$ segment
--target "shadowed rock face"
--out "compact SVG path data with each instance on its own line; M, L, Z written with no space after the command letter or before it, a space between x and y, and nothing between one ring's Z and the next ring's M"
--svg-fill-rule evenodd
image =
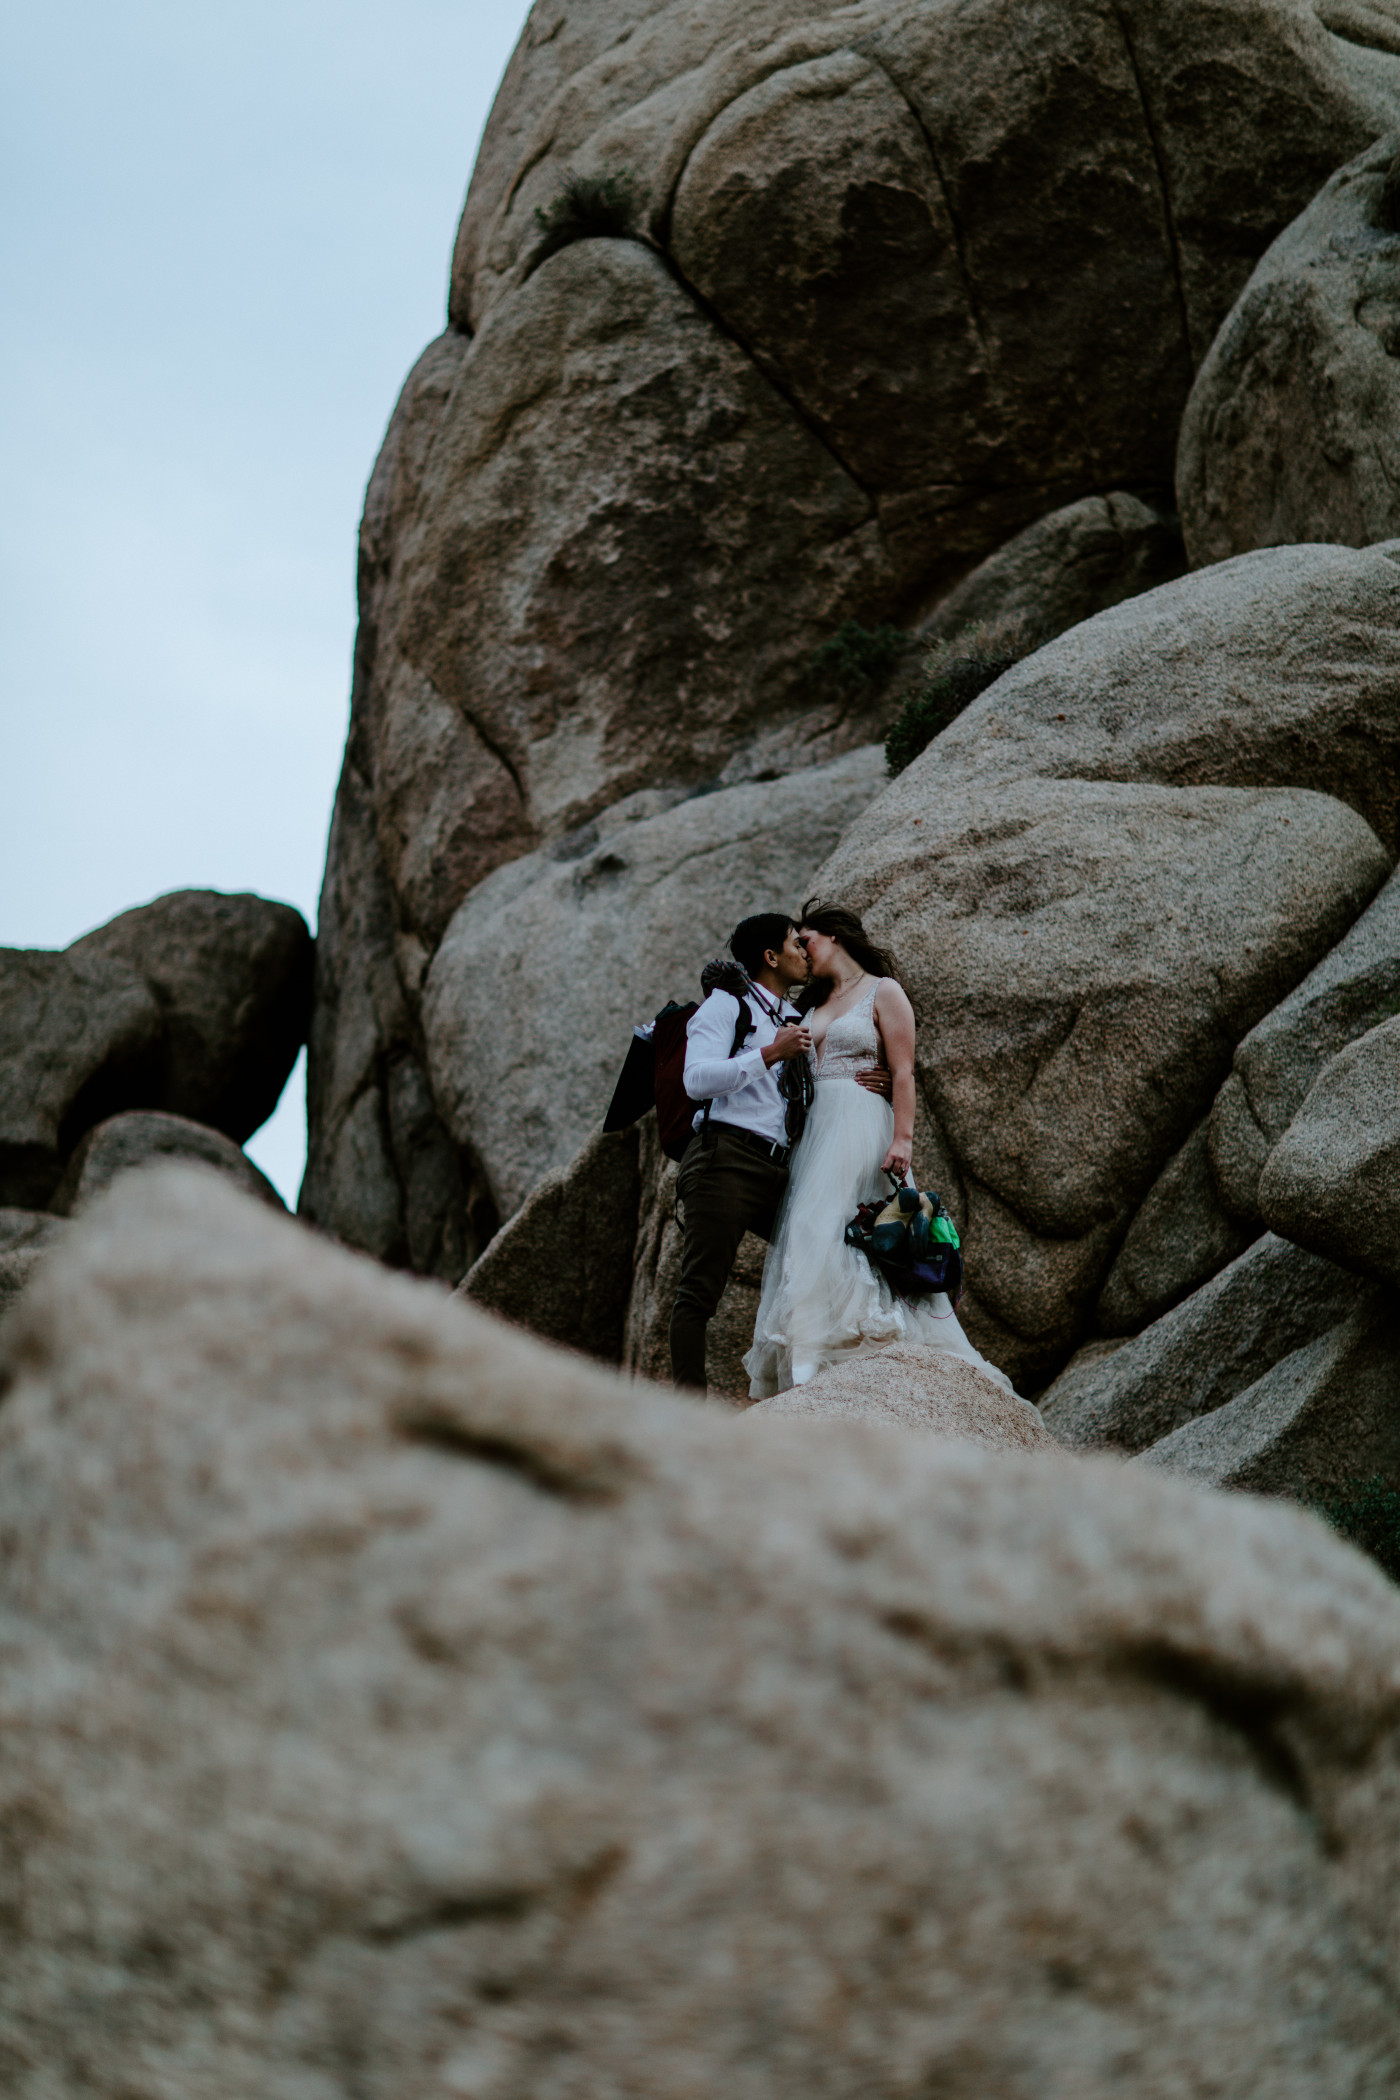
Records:
M1178 476L1182 519L1192 561L1203 565L1255 547L1319 540L1359 546L1400 535L1400 507L1394 434L1400 409L1400 233L1385 182L1400 139L1393 134L1336 174L1262 259L1202 365L1182 424Z
M450 1270L445 1191L478 1163L390 1102L392 1075L424 1071L418 987L450 919L474 886L504 862L553 843L628 793L766 776L837 756L883 728L879 693L835 693L812 676L812 650L844 621L916 620L969 568L1036 519L1097 489L1166 487L1192 370L1259 253L1335 167L1400 118L1400 10L1377 0L1360 27L1334 5L1148 0L988 0L913 8L872 0L827 17L798 2L567 6L547 0L532 13L490 119L457 242L449 332L423 354L401 397L366 503L353 723L327 873L306 1209L356 1241ZM562 249L537 224L568 175L630 183L630 238L581 210ZM372 916L387 925L372 955L351 929ZM393 1007L365 1056L365 1018Z
M321 1243L210 1178L168 1168L112 1191L49 1257L4 1331L0 1423L0 1601L5 1633L5 1873L24 1901L0 1903L0 2067L13 2100L69 2089L116 2100L161 2081L170 2093L474 2093L500 2099L860 2100L895 2092L1117 2100L1126 2060L1143 2094L1227 2091L1237 2100L1351 2100L1400 2088L1393 1888L1400 1843L1400 1599L1377 1572L1302 1513L1216 1496L1119 1464L983 1450L861 1423L738 1421L603 1373Z
M1259 1190L1264 1219L1274 1231L1337 1262L1395 1285L1400 1283L1400 1019L1391 1018L1355 1040L1326 1063L1264 1168Z

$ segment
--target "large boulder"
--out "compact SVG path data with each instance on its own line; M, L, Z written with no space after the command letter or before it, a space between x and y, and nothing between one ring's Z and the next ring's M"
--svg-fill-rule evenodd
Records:
M123 1110L152 1109L211 1125L242 1143L272 1112L306 1034L310 1011L313 955L310 935L298 911L260 897L201 891L175 893L121 915L62 951L0 951L0 1203L39 1207L47 1204L79 1139L96 1123Z
M1035 522L980 564L942 600L923 630L931 639L951 638L976 622L1043 642L1098 613L1181 575L1186 566L1180 531L1174 518L1128 492L1088 496Z
M1203 565L1257 547L1311 541L1363 545L1400 536L1400 491L1392 436L1400 411L1400 223L1387 177L1400 141L1394 134L1341 169L1262 258L1197 374L1182 426L1177 479L1182 518L1192 562Z
M5 1331L0 1443L7 1901L0 1905L0 2031L14 2100L75 2088L105 2100L151 2086L174 2092L536 2093L856 2100L879 2091L1113 2095L1222 2089L1243 2100L1348 2100L1400 2091L1400 1981L1390 1899L1400 1850L1400 1597L1311 1517L1118 1466L994 1452L864 1424L744 1423L619 1380L323 1244L206 1178L167 1169L114 1190L40 1274Z
M1372 1290L1349 1318L1282 1359L1231 1402L1186 1423L1141 1454L1140 1463L1214 1487L1287 1497L1306 1505L1343 1506L1377 1478L1393 1483L1400 1474L1400 1320L1392 1290Z
M1060 1448L1032 1404L1001 1386L971 1362L943 1350L908 1344L879 1349L826 1368L805 1384L756 1403L746 1411L746 1420L788 1419L873 1422L922 1433L964 1440L1002 1451L1053 1451Z
M236 1187L280 1210L285 1207L275 1188L240 1148L223 1134L182 1117L151 1111L128 1111L108 1119L88 1131L75 1150L50 1201L50 1209L59 1217L76 1216L123 1174L174 1159L208 1167L228 1178Z
M699 973L742 917L765 908L796 912L815 868L885 781L879 747L868 747L836 761L770 782L682 800L658 793L629 799L555 848L518 859L477 887L452 919L424 985L422 1008L428 1075L448 1132L479 1159L499 1213L508 1218L548 1173L562 1169L600 1123L636 1023L650 1018L669 998L699 998Z
M1139 1205L1210 1107L1240 1041L1336 945L1389 873L1400 837L1400 568L1382 552L1320 547L1259 552L1182 579L1079 625L996 681L858 818L816 880L821 893L855 907L892 950L916 1006L919 1082L966 1191L969 1287L1006 1333L982 1348L1024 1388L1054 1376L1079 1338Z
M1344 1324L1367 1294L1366 1286L1336 1266L1268 1234L1205 1285L1134 1338L1109 1351L1090 1343L1039 1398L1043 1418L1055 1437L1069 1450L1139 1453L1193 1420L1225 1407L1281 1362Z
M1265 1219L1276 1232L1347 1267L1392 1283L1400 1282L1400 1016L1381 1024L1340 1052L1324 1068L1283 1137L1270 1155L1260 1182L1260 1202Z
M1348 934L1293 992L1252 1029L1236 1050L1233 1068L1214 1105L1208 1130L1213 1182L1231 1215L1256 1225L1260 1219L1259 1184L1268 1157L1298 1112L1321 1068L1346 1045L1396 1013L1400 1005L1400 876L1393 876Z
M154 993L163 1021L159 1076L149 1099L132 1103L213 1127L240 1145L272 1114L307 1034L312 998L313 942L305 921L295 907L248 893L230 894L205 890L171 893L121 915L71 945L69 956L113 958L136 970Z
M312 1064L308 1215L349 1239L446 1274L451 1224L481 1202L473 1151L432 1130L423 1105L418 988L455 910L495 867L558 842L630 794L767 778L839 756L887 727L888 684L823 678L813 653L846 623L917 625L967 570L1039 518L1094 491L1169 485L1178 419L1198 361L1258 255L1336 167L1400 119L1400 57L1386 35L1334 33L1335 0L993 1L915 9L881 0L826 15L801 0L571 7L540 0L513 57L483 140L453 260L450 326L409 375L366 497L351 734L327 867ZM389 1077L411 1069L412 1108L394 1108ZM405 1197L404 1153L419 1163L424 1193ZM1028 289L1028 255L1054 258Z
M98 954L0 951L0 1205L43 1209L62 1175L65 1159L85 1129L102 1116L148 1094L154 1084L161 1050L162 1018L157 1001L143 976L123 961Z

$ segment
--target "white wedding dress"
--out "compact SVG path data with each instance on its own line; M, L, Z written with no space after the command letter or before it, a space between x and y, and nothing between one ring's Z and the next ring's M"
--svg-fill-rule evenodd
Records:
M753 1399L763 1399L808 1380L822 1367L902 1341L947 1351L975 1364L1010 1392L1010 1381L978 1353L962 1330L948 1297L940 1294L913 1301L898 1299L864 1253L844 1243L844 1229L861 1202L888 1196L891 1186L881 1167L895 1131L891 1105L857 1083L856 1074L882 1062L874 1010L878 981L856 1006L830 1023L815 1070L815 1098L794 1157L789 1184L765 1263L753 1346L744 1359Z

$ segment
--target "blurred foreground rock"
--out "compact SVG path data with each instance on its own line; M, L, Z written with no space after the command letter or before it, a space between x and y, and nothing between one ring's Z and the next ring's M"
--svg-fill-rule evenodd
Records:
M1012 2100L1121 2095L1221 2091L1238 2100L1349 2100L1400 2093L1400 1959L1391 1893L1400 1856L1400 1595L1312 1519L1105 1463L996 1453L865 1424L734 1422L554 1353L442 1295L327 1247L204 1176L169 1168L127 1180L76 1226L5 1328L0 1443L0 1602L6 1651L0 2066L14 2100L143 2093L444 2095L831 2100L951 2090Z
M45 1256L63 1237L69 1229L65 1221L47 1214L9 1208L0 1210L0 1317L16 1304Z

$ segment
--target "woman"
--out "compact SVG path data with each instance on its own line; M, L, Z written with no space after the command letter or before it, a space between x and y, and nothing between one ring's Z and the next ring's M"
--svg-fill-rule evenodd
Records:
M911 1165L915 1106L913 1010L885 955L868 937L857 917L848 910L805 905L799 932L817 987L808 1021L813 1041L814 1097L765 1265L753 1347L744 1360L755 1400L806 1382L831 1363L899 1341L944 1349L980 1366L1009 1391L1011 1383L972 1348L944 1294L911 1301L897 1298L864 1253L844 1243L844 1228L860 1203L889 1194L888 1169L907 1177ZM892 1102L856 1083L857 1075L885 1063L892 1074Z

